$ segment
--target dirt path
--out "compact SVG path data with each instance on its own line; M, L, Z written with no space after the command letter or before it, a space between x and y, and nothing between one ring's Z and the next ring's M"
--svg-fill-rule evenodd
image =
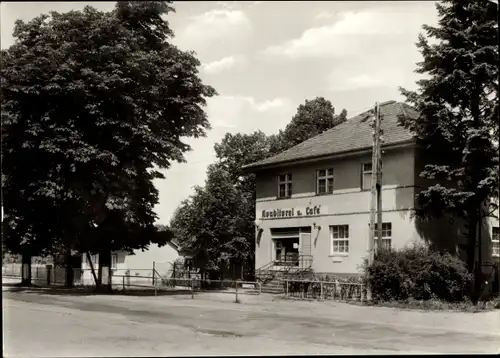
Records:
M186 297L73 296L61 296L27 293L4 292L4 347L7 356L134 356L230 354L370 354L423 353L496 353L500 345L500 318L497 311L484 313L426 312L407 311L384 308L361 307L331 302L274 302L267 296L243 296L241 304L232 303L233 297L215 294L198 296L193 300Z

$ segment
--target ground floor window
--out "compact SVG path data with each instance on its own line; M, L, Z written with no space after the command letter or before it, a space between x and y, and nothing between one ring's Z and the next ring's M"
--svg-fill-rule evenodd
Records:
M330 226L331 246L331 255L341 254L340 255L348 254L349 250L349 229L348 225L336 225Z
M382 223L381 237L382 237L381 247L383 247L387 249L390 249L392 245L392 223ZM374 249L377 250L378 246L377 224L375 224L375 234L374 245Z
M498 227L493 227L492 230L492 256L497 257L499 257L500 255L500 228Z

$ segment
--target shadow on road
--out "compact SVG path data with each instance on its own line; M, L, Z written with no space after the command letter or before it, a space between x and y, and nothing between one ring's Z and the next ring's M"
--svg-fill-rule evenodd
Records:
M2 283L2 287L8 287L8 289L2 291L12 293L36 294L66 296L88 296L103 295L126 296L162 296L185 295L190 295L192 294L190 290L159 290L155 291L151 289L115 290L110 292L107 290L96 290L95 287L75 287L71 288L61 287L54 287L38 286L34 285L30 286L25 286L18 283Z

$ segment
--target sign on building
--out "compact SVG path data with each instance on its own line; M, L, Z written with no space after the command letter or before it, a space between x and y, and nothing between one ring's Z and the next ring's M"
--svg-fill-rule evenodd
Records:
M318 216L327 214L328 208L324 206L318 205L314 205L316 206L312 206L293 208L287 208L283 209L279 208L275 209L262 210L261 215L261 219L280 218L294 218L301 217Z

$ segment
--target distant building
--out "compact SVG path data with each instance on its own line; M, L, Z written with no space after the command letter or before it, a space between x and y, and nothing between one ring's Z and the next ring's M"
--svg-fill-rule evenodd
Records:
M272 270L294 262L298 265L299 259L317 273L351 275L359 275L363 258L367 256L370 214L372 131L369 113L363 113L276 156L245 166L246 171L256 173L256 227L255 268L258 275L263 269ZM426 161L411 134L398 124L398 116L417 116L416 112L406 104L389 101L380 105L384 135L383 153L382 204L383 209L382 242L376 244L400 249L414 241L423 240L439 248L460 251L463 238L459 234L462 229L457 222L437 220L425 224L413 218L410 214L415 205L415 195L423 180L418 176ZM490 218L484 221L483 256L485 263L499 262L499 228L498 220Z
M179 257L179 247L173 240L166 245L161 247L155 244L151 244L148 250L143 251L139 250L135 250L133 256L125 251L112 252L112 266L113 274L117 277L113 277L113 284L120 284L123 280L123 276L128 275L133 278L136 277L136 282L140 282L149 283L148 278L153 278L153 269L162 277L167 277L171 272L173 262ZM81 267L83 271L82 280L91 284L94 282L90 265L87 259L86 255L82 255L82 260ZM92 255L92 263L96 272L99 266L99 255ZM107 282L107 278L103 276L103 282Z

